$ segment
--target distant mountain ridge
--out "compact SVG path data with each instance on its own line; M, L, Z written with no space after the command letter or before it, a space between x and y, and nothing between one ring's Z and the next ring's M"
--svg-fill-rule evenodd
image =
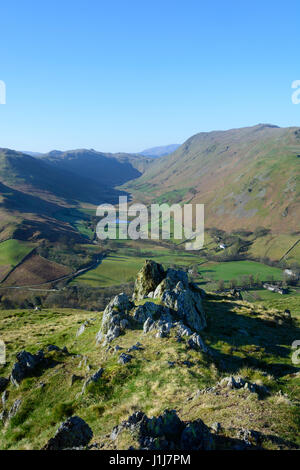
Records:
M141 155L153 157L157 158L160 157L166 156L175 151L180 145L178 144L172 144L168 145L162 146L157 146L152 148L146 149L139 153Z

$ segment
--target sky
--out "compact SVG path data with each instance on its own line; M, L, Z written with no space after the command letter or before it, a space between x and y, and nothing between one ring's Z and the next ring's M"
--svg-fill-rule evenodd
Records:
M136 152L155 146L183 142L197 132L241 127L269 122L281 126L300 126L300 106L292 103L292 82L300 79L299 43L300 1L265 0L246 2L239 1L159 0L144 1L126 0L59 0L11 0L1 3L0 48L0 79L6 83L6 104L0 104L0 147L44 152L55 149L93 148L100 151L112 151Z

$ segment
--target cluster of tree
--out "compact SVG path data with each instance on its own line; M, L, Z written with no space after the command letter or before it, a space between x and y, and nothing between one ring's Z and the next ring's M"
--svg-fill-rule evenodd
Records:
M36 250L39 255L51 261L53 261L59 264L70 267L74 271L82 267L87 266L92 263L95 253L90 250L86 245L77 244L73 244L70 246L65 241L61 241L57 243L50 243L47 241L43 241L37 248ZM98 254L102 253L103 249L99 246Z
M13 297L8 291L0 300L0 308L5 310L10 309L34 309L35 307L44 308L72 308L76 309L80 308L85 310L96 311L100 311L105 308L110 299L121 292L124 292L131 296L133 292L134 284L133 282L125 284L102 288L96 288L84 285L66 286L55 291L39 295L35 295L31 293L25 293L23 297Z
M254 287L260 287L262 286L262 282L258 276L255 277L251 274L247 275L245 275L237 278L231 279L226 285L224 280L219 280L217 284L217 290L222 291L226 289L227 288L233 289L239 287L245 289L250 289Z

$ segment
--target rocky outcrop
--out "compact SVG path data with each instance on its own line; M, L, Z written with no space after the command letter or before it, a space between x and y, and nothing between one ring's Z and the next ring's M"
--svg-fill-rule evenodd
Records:
M119 336L124 329L128 326L129 322L129 311L133 308L134 304L129 300L126 294L122 293L113 298L109 303L105 309L103 315L101 328L100 329L96 336L97 344L104 340L104 344L107 344Z
M18 387L24 378L33 375L37 370L40 367L45 363L45 357L43 351L39 351L38 353L34 355L24 350L17 354L17 361L13 366L11 374L10 379L13 385Z
M141 325L145 334L155 330L157 338L167 337L172 329L176 328L176 334L178 341L184 336L188 337L188 346L193 349L208 351L199 333L206 325L206 320L202 302L203 291L194 284L189 282L187 274L182 270L169 269L165 272L161 265L153 261L146 260L143 267L137 276L133 298L136 301L142 299L146 300L143 304L137 305L128 299L127 295L123 293L118 295L111 300L104 311L101 327L96 337L97 344L101 342L105 345L121 335L126 328Z
M87 386L92 383L96 383L99 381L103 374L104 370L105 369L101 368L96 372L84 382L82 390L82 393L84 393L86 389Z
M202 390L199 390L196 394L195 398L202 394L208 393L212 393L218 395L225 391L234 390L239 390L243 389L251 393L256 393L261 396L268 395L269 391L265 386L256 384L249 381L240 376L227 376L220 380L214 387L210 387Z
M159 264L154 261L150 260L146 260L144 265L137 275L134 290L133 299L138 301L146 297L151 292L153 292L160 283L165 277L165 273L163 267Z
M0 377L0 392L3 392L6 388L9 382L9 380L8 379L4 377Z
M166 450L170 451L181 450L209 450L213 449L214 445L212 436L207 426L199 419L193 422L184 423L178 416L175 410L165 410L161 416L148 418L143 412L139 411L130 416L128 420L115 427L112 432L110 437L114 441L118 439L119 434L126 431L137 437L138 445L137 449L146 450Z
M203 291L197 287L194 283L189 283L187 274L183 271L169 268L166 272L161 265L152 261L146 260L143 267L137 276L133 298L135 300L140 300L146 297L157 299L164 308L172 312L187 325L197 332L199 332L206 327L206 320L202 302ZM141 309L137 309L136 315L141 315L143 313Z
M118 362L121 364L125 364L131 361L133 357L132 355L124 353L121 353L120 357L119 355L119 358Z
M74 416L69 418L64 422L60 425L54 437L49 440L42 450L58 450L69 449L87 446L93 436L93 432L89 426L84 420L77 416Z
M22 403L22 400L20 399L16 399L9 410L3 409L3 410L0 415L0 421L4 422L3 423L3 424L9 422L17 413ZM4 402L3 407L5 403L6 402Z

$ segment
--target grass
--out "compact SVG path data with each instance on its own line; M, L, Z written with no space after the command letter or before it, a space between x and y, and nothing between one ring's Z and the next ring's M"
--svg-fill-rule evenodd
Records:
M153 243L142 243L129 241L116 243L114 246L115 251L105 258L100 265L75 279L71 284L76 284L81 283L90 285L95 287L103 286L103 287L121 284L128 282L133 281L137 272L141 267L145 258L152 259L168 267L174 264L181 266L190 266L188 265L199 263L202 259L197 255L191 254L183 249L182 251L176 250L172 250L172 248L166 247Z
M252 296L252 300L264 305L267 308L271 308L283 311L286 309L290 310L292 314L300 318L300 293L299 289L289 288L290 293L286 295L282 295L263 289L251 291Z
M258 278L262 281L266 281L269 277L273 277L276 280L281 280L283 276L282 270L278 268L268 266L258 262L246 260L238 261L218 263L213 262L202 264L199 269L199 273L204 277L204 279L216 281L221 280L228 281L239 278L246 275L252 275L256 278Z
M10 270L20 263L25 256L28 255L33 248L33 244L26 242L22 242L14 239L10 239L0 243L0 282L10 271Z
M101 313L66 309L44 310L37 312L26 310L0 311L0 336L7 344L7 364L0 373L7 377L15 360L15 354L22 349L35 352L49 344L55 344L60 347L67 346L70 355L54 352L47 354L53 361L53 366L40 372L39 376L26 378L18 389L9 386L8 408L18 398L22 397L22 404L18 413L8 425L0 429L1 449L39 449L53 436L59 424L71 414L79 415L90 425L94 433L93 442L100 443L106 448L113 448L114 444L107 437L113 427L133 412L141 409L150 416L159 414L166 408L175 408L181 418L185 420L201 418L208 426L217 421L221 422L225 441L219 445L224 448L241 427L245 427L264 433L264 448L290 448L299 444L299 414L297 406L300 399L299 377L292 375L298 370L291 362L291 344L299 331L299 321L292 325L278 323L279 313L276 309L269 310L259 305L210 294L205 300L204 305L208 318L208 328L201 334L212 353L206 354L188 349L185 342L178 344L173 333L167 338L156 338L154 332L144 335L141 329L129 329L111 344L113 348L117 343L125 351L139 340L144 350L134 352L132 361L126 365L119 365L118 359L119 354L95 343L95 336L101 324ZM222 391L220 395L204 394L194 398L198 390L215 385L224 375L241 373L246 379L268 386L270 394L264 398L244 391ZM85 394L81 395L82 382L100 367L104 367L104 372L101 381L88 388ZM78 326L86 320L90 323L82 335L75 337ZM292 404L277 394L280 389L288 394ZM118 444L119 448L128 448L128 441L123 437ZM82 377L71 386L72 374ZM86 357L88 367L82 363L82 356ZM187 360L191 362L190 368L183 364ZM169 367L168 361L174 361L174 367ZM45 384L43 388L39 386L41 382Z
M19 241L17 240L11 239L0 243L0 265L9 265L13 267L17 264L30 252L33 247L33 245L29 243Z

